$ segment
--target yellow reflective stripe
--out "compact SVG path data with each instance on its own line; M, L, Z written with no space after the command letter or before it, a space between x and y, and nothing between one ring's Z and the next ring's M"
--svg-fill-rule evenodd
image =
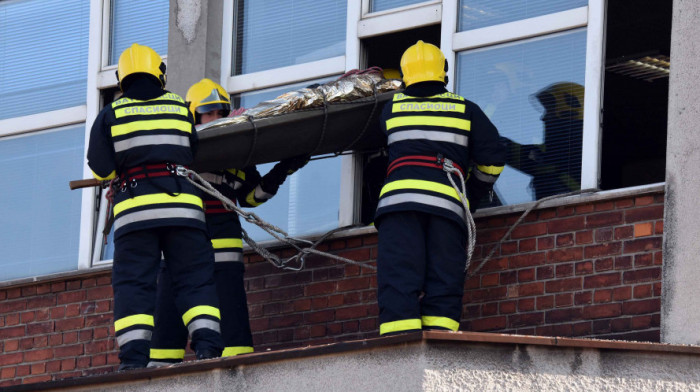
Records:
M242 354L250 353L254 352L254 351L253 347L247 346L241 346L237 347L225 347L222 353L221 357L225 357L234 356Z
M455 198L461 202L461 199L454 188L450 186L436 182L421 180L412 180L409 179L405 180L397 180L384 185L380 193L381 198L385 193L396 190L408 189L413 190L425 190L443 194Z
M446 317L428 316L422 316L422 325L428 327L441 327L449 329L456 332L459 328L459 322L452 319Z
M504 166L491 166L477 165L477 169L482 172L491 175L500 175L500 173L504 170Z
M218 308L206 305L201 305L193 307L186 311L182 317L184 324L188 325L193 318L203 315L207 315L215 317L220 320L220 312Z
M257 201L256 201L254 197L255 195L255 190L254 188L246 197L246 202L251 206L255 207L260 205L266 201L267 200Z
M235 169L226 169L226 171L234 175L242 180L245 180L246 178L245 172L243 170Z
M119 108L115 109L115 117L119 118L132 115L150 115L173 114L181 115L187 117L188 109L182 106L177 105L157 104L152 104L150 105L144 105Z
M457 118L437 116L405 116L403 117L397 117L387 120L386 124L387 130L403 126L436 126L456 128L469 131L470 129L470 120Z
M142 314L137 314L128 316L115 321L114 323L115 327L115 332L123 329L129 327L136 325L143 325L154 326L154 318L152 315Z
M222 238L218 239L212 239L211 241L214 249L229 248L242 248L242 239L238 238Z
M158 349L150 348L150 359L183 359L185 354L185 349Z
M110 180L116 177L116 172L113 170L109 175L105 177L101 177L98 175L93 171L92 172L94 177L99 180L103 181L108 180Z
M114 207L114 214L115 216L131 208L150 205L170 203L189 204L203 208L203 203L200 197L195 195L183 193L173 196L169 195L166 193L159 193L155 194L151 194L138 196L128 199L116 204Z
M464 101L463 97L453 93L449 92L445 92L440 94L428 97L426 98L435 99L446 98ZM408 99L415 99L419 97L409 96L402 93L398 93L393 96L393 101L398 101Z
M443 111L464 113L466 105L449 102L406 102L402 103L396 103L392 105L392 113L403 112L434 112Z
M134 121L123 124L115 125L111 127L111 133L113 137L127 134L132 132L139 131L166 129L175 129L184 132L189 133L191 132L192 124L188 121L184 120L166 119L162 119L158 120L150 120Z
M390 322L380 324L380 335L393 332L397 332L411 330L419 330L422 328L421 319L407 319L405 320L401 320Z

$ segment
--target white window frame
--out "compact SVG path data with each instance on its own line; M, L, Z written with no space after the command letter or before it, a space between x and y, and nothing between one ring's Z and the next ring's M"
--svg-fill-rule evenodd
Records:
M584 107L589 109L584 111L581 180L581 189L599 188L601 151L601 119L605 41L605 18L606 0L589 0L588 6L483 28L454 33L457 29L456 12L459 0L443 0L443 7L450 7L455 10L449 21L449 27L443 18L441 47L451 58L453 65L457 53L483 47L511 42L534 37L544 37L548 35L583 27L587 27L586 40L585 89ZM449 67L448 74L450 81L448 87L452 92L455 67Z
M404 11L408 11L415 8L422 8L433 5L438 5L444 1L438 0L429 0L417 3L399 7L388 9L383 11L371 12L370 11L371 0L362 0L362 18L372 17L398 13L404 13Z

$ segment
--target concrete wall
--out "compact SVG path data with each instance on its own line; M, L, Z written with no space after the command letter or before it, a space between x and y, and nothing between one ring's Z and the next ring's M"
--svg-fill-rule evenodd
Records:
M693 0L674 0L673 11L671 53L672 64L670 77L667 144L665 233L664 237L663 306L661 337L663 341L670 343L700 344L700 289L700 262L700 211L698 200L700 185L697 173L700 169L700 134L697 129L700 124L700 107L697 103L700 98L698 83L700 79L700 23L700 2Z

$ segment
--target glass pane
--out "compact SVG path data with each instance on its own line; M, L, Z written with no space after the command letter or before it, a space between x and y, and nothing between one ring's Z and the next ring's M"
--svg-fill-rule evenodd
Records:
M496 204L516 204L530 201L551 195L580 189L580 182L583 103L583 93L586 53L586 29L579 29L570 32L477 50L459 53L457 59L457 93L478 104L492 121L508 145L509 151L506 168L496 184Z
M588 5L588 0L460 0L459 5L458 25L460 31L475 29L553 13L581 7Z
M343 55L345 51L346 14L347 2L339 0L328 0L321 2L314 0L238 0L236 3L234 37L235 44L232 67L235 75L243 74L310 62Z
M116 64L121 53L133 43L149 46L162 56L167 55L169 11L169 0L152 0L148 1L132 0L112 0L111 12L110 33L109 64Z
M0 138L0 167L4 168L0 174L0 258L0 281L30 277L71 270L77 270L79 241L81 204L81 192L69 190L68 181L82 178L85 127L82 125L48 132L35 133L27 136Z
M0 1L0 119L22 116L81 105L86 102L89 17L90 2L82 0L27 0L25 1Z
M370 12L377 12L395 8L397 8L409 5L425 2L427 0L371 0L370 5Z
M251 210L262 219L279 227L294 236L322 233L338 227L338 220L340 197L340 179L341 157L335 157L311 162L287 179L273 198L262 205ZM286 92L295 90L316 83L320 84L336 79L336 76L324 78L271 89L241 94L233 97L234 105L238 107L251 108L263 101L273 99ZM243 227L255 241L272 240L272 236L256 226L243 221ZM263 176L273 167L275 162L256 166Z

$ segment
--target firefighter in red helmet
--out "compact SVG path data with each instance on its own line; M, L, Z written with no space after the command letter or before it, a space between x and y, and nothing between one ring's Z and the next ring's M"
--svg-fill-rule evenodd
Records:
M387 103L382 112L381 124L388 137L388 168L385 183L381 191L375 218L378 234L378 251L377 264L380 335L427 329L458 330L461 316L465 274L467 215L460 197L449 181L443 166L451 164L467 178L466 186L470 210L475 210L481 197L488 193L503 169L505 153L496 128L476 104L445 89L447 65L444 55L436 46L419 41L405 51L401 59L401 70L406 89Z
M220 332L220 318L213 276L214 255L206 230L203 205L199 190L179 174L178 168L192 163L198 141L191 115L182 97L165 90L165 66L158 54L150 47L134 44L121 53L116 76L124 96L102 109L92 127L87 155L88 165L99 180L117 178L114 199L114 233L115 249L112 280L114 295L115 334L119 346L120 370L146 367L149 357L150 342L153 330L156 293L156 280L162 253L165 257L176 291L174 295L178 316L189 330L197 358L203 359L220 356L223 346Z

